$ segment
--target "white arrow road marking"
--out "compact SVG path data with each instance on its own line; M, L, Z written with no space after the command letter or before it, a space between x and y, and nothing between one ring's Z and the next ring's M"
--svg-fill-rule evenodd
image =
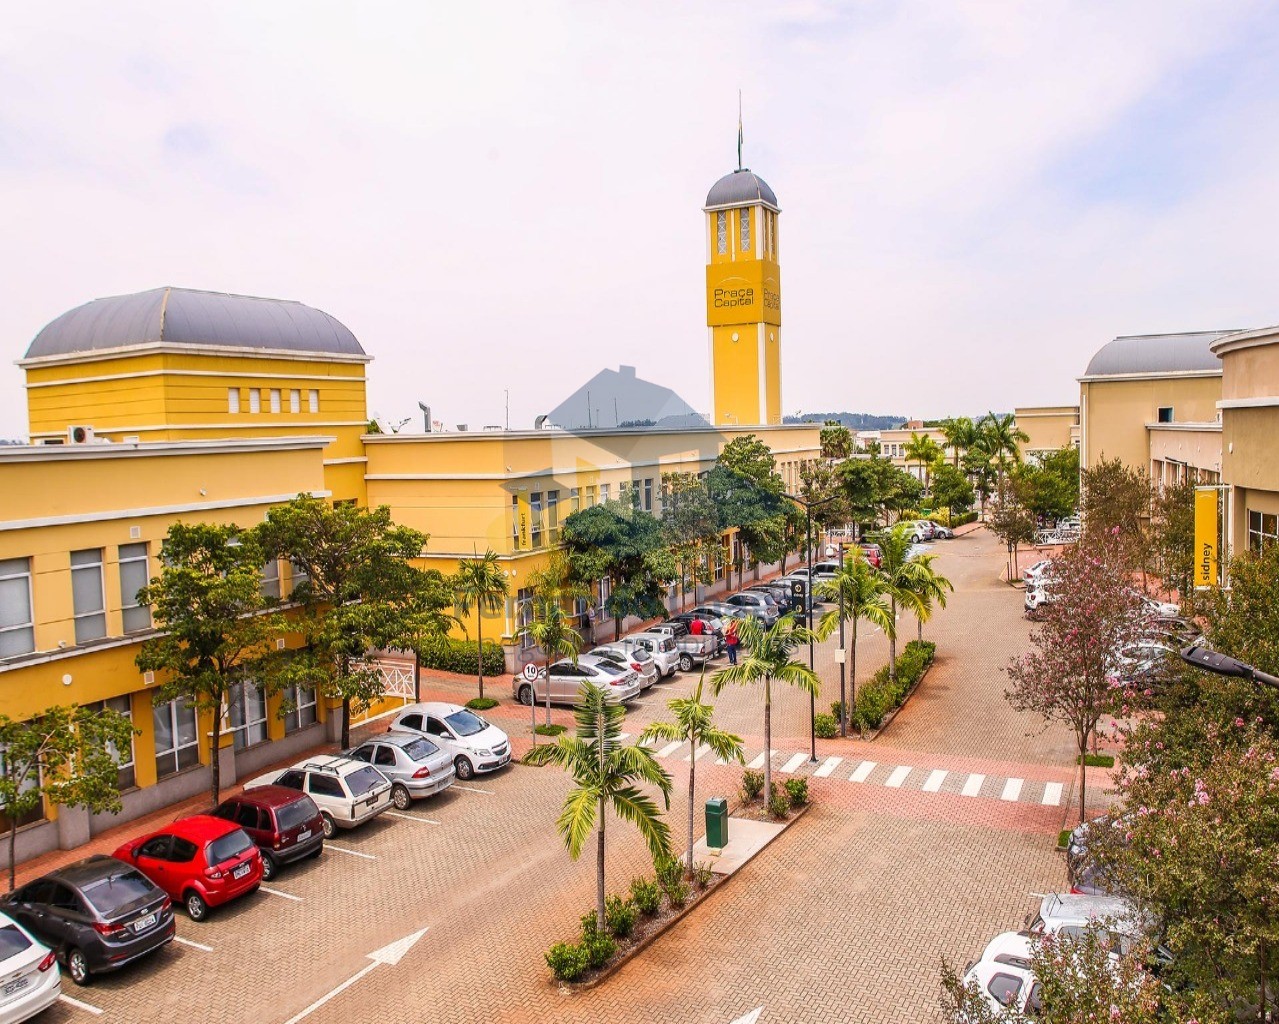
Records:
M836 767L841 763L842 758L837 756L827 757L826 761L813 773L817 777L827 777L831 775Z
M330 841L326 841L324 845L324 849L333 851L370 860L376 860L377 856L336 845Z
M58 996L59 1000L79 1009L86 1011L94 1015L101 1015L104 1011L100 1008L81 1001L64 994Z
M1063 784L1059 782L1050 782L1045 784L1044 794L1042 800L1042 805L1052 806L1059 806L1063 788Z
M729 1024L757 1024L764 1007L760 1006L754 1010L734 1020Z
M796 753L779 769L783 773L793 773L798 770L799 766L807 759L805 754L801 753Z
M429 930L424 928L391 943L367 955L371 962L353 975L288 1020L285 1024L297 1024L345 990L357 982L380 965L396 966L417 941Z
M974 773L969 775L961 791L961 795L968 797L974 797L978 796L982 785L985 780L985 775Z
M441 823L437 820L424 818L414 815L393 811L385 811L385 815L401 819L415 821L421 823L432 825L440 825Z
M947 770L933 770L923 785L922 790L926 792L938 792L948 774Z
M175 935L174 941L183 945L187 946L207 952L214 952L213 947Z
M862 761L850 777L849 781L859 783L864 783L877 765L877 763L872 761Z
M304 898L264 885L260 886L261 891L275 896L298 902L302 902Z

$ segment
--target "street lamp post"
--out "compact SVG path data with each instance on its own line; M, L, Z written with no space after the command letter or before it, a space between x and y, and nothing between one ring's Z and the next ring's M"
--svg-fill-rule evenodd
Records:
M1259 684L1279 688L1279 677L1261 671L1252 666L1198 644L1193 644L1180 650L1182 660L1195 667L1225 676L1248 679Z
M837 496L831 496L816 500L810 500L788 493L784 495L804 508L806 516L806 554L807 576L806 599L807 603L806 614L807 625L810 635L809 643L810 669L815 675L815 653L812 637L813 593L812 526L812 509L835 500ZM815 742L815 694L810 692L810 764L817 764Z
M848 708L846 689L846 667L847 657L845 645L844 598L844 590L841 584L838 593L839 638L840 657L839 661L841 702L840 729L841 738L847 738ZM838 544L839 560L840 567L842 573L844 565L844 543L841 539Z

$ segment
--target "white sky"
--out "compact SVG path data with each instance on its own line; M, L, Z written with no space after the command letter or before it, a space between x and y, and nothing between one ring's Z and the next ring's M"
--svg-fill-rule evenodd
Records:
M781 204L784 411L840 409L936 416L1077 400L1075 380L1092 352L1115 334L1262 326L1279 321L1274 251L1279 200L1279 13L1265 3L819 3L308 3L10 5L0 37L0 339L0 437L25 434L25 400L16 360L46 321L92 298L172 285L299 299L339 317L371 353L370 410L393 422L418 415L420 398L445 422L500 423L509 387L512 426L526 426L603 366L624 363L708 407L702 205L708 186L735 165L737 87L745 93L746 163L773 185Z

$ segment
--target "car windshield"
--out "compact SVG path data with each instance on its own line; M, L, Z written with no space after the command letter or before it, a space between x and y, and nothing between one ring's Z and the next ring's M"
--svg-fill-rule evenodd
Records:
M313 819L318 813L318 809L310 798L305 797L287 804L276 809L276 817L278 826L281 831L285 831L300 826Z
M384 782L383 776L374 767L368 766L356 770L346 777L347 784L353 794L358 796L369 793Z
M421 761L434 754L439 753L439 748L433 743L423 738L418 738L406 744L403 749L408 757L415 761Z
M156 889L136 871L125 871L96 880L81 887L81 892L95 910L105 916L110 916L126 906L153 895Z
M471 736L483 731L487 726L486 722L471 712L464 710L460 710L444 718L446 722L457 735L464 736Z
M238 856L253 847L253 842L244 831L238 829L211 842L207 848L207 860L210 865L217 865Z
M597 669L609 675L623 675L626 670L624 667L610 661L604 661L596 666Z
M30 948L33 943L14 925L10 924L0 927L0 961L5 960Z

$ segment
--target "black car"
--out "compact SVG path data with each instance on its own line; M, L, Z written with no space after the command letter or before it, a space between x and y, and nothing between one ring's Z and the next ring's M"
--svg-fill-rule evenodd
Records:
M702 621L704 632L714 635L717 640L717 653L722 653L726 648L726 643L722 627L712 625L712 621L716 619L709 611L695 611L673 615L669 621L683 623L691 631L692 621L697 620Z
M112 971L171 942L176 932L171 899L136 869L112 857L96 855L60 868L19 888L4 898L4 910L55 952L76 985L88 985L92 975Z

